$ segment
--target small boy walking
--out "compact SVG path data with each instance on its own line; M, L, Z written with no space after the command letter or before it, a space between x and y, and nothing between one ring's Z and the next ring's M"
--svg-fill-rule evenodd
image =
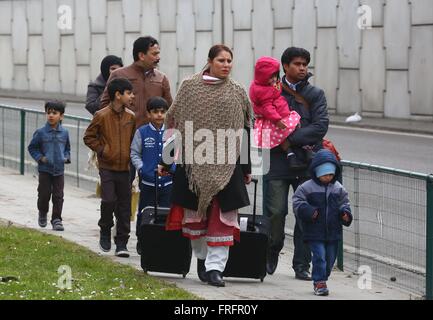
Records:
M116 217L117 232L114 240L116 245L115 255L119 257L130 257L127 248L127 243L129 239L130 227L131 201L130 170L130 146L135 130L135 115L129 108L134 97L131 84L127 79L119 78L111 81L107 88L111 101L108 106L96 112L84 135L83 141L89 148L97 153L101 183L101 217L98 223L100 230L100 239L99 243L101 250L108 253L111 249L111 229L114 225L113 218L113 212Z
M142 210L147 206L155 206L155 170L161 162L162 157L165 116L169 106L166 100L161 97L151 97L147 103L147 110L149 114L150 123L140 127L136 132L131 147L131 160L136 169L139 174L140 198L139 205L139 209L137 217L136 231L138 238L142 215ZM165 207L170 207L170 198L172 186L172 178L169 176L158 177L158 206ZM137 242L137 252L141 254L140 242Z
M347 191L337 180L341 170L337 160L333 153L324 149L316 153L310 166L310 173L312 178L301 185L294 194L293 199L293 208L296 216L301 220L304 233L304 241L310 245L312 256L312 276L314 288L314 294L321 296L325 296L329 294L326 282L330 275L337 256L338 245L342 238L342 225L349 227L353 218L351 212Z
M53 203L51 222L53 230L58 231L64 231L64 227L62 223L62 211L64 199L64 164L70 164L70 143L68 131L62 127L61 122L64 118L65 104L59 101L49 101L45 103L45 110L47 121L44 127L38 129L34 132L32 140L28 146L28 150L33 159L38 163L39 178L37 207L39 212L38 223L40 227L44 228L47 224L47 216L49 209L49 202L51 197Z

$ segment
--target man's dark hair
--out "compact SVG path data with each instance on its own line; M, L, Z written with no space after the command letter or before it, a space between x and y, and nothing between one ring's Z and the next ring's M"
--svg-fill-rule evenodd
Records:
M164 98L157 96L149 99L147 103L147 111L149 112L152 110L161 109L168 110L169 107L167 102Z
M114 79L109 83L107 88L110 99L110 101L114 101L116 92L119 92L122 96L126 90L128 90L132 91L133 89L132 85L130 81L124 78L118 78Z
M294 47L290 47L286 49L282 55L281 60L282 65L286 64L289 65L295 57L296 58L301 57L301 58L305 58L307 62L307 64L309 64L311 59L310 54L306 49Z
M145 54L147 54L148 50L155 45L159 44L157 40L154 38L150 36L145 36L147 37L141 37L137 39L134 43L133 48L133 55L134 61L138 61L139 59L139 53L141 52Z
M51 101L46 101L44 108L46 113L50 110L54 110L59 112L62 114L64 114L66 106L66 105L63 101L55 100L49 100Z

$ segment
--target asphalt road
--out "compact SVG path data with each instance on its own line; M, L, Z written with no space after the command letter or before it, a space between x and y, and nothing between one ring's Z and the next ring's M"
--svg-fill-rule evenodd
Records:
M390 132L388 131L364 129L360 128L333 126L331 125L327 136L334 142L343 158L343 159L348 160L367 163L400 169L424 173L433 173L433 136L414 134ZM43 111L44 102L37 100L20 100L8 98L0 98L0 104L6 104L34 109ZM84 103L68 103L66 114L77 116L90 118L90 115L84 107Z
M423 173L433 173L433 136L405 133L400 133L384 131L343 127L331 126L327 135L334 143L338 149L343 159L389 167L405 170Z

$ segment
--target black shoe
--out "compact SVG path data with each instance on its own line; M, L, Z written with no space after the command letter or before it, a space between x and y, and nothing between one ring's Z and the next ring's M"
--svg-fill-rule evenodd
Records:
M40 212L39 211L38 222L39 226L43 228L45 228L47 225L47 215L46 213L44 214Z
M312 279L309 272L307 271L301 271L299 272L295 272L295 278L299 280L309 281L313 280Z
M213 286L220 287L225 287L225 283L223 280L222 276L222 272L216 270L212 270L208 272L208 284Z
M208 275L206 271L205 264L205 260L197 259L197 272L199 279L203 282L208 282Z
M103 233L101 230L100 235L99 245L101 249L101 250L105 252L109 252L111 249L111 232L109 233Z
M64 231L64 228L61 220L59 219L55 219L51 222L52 226L52 229L55 231Z
M269 253L267 258L266 269L267 273L270 275L274 274L278 264L279 254L280 253L273 252L271 253Z
M131 257L130 256L129 251L127 249L126 245L116 245L115 255L118 257L127 258Z

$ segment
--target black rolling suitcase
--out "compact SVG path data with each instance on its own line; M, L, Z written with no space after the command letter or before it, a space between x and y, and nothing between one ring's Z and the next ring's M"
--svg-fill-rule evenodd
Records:
M245 217L248 218L247 231L241 231L240 240L230 247L229 257L224 271L222 276L230 277L260 279L262 282L266 275L266 267L267 251L270 228L270 222L268 217L264 216L256 216L257 185L258 181L253 179L254 185L254 195L253 214L240 214L239 218Z
M185 278L190 269L192 252L190 240L182 235L182 230L170 231L165 231L165 223L170 210L169 208L158 208L157 201L157 183L155 183L156 192L155 207L150 206L143 209L138 240L141 246L141 267L145 272L149 271L165 273L181 274ZM157 177L157 172L154 176Z

